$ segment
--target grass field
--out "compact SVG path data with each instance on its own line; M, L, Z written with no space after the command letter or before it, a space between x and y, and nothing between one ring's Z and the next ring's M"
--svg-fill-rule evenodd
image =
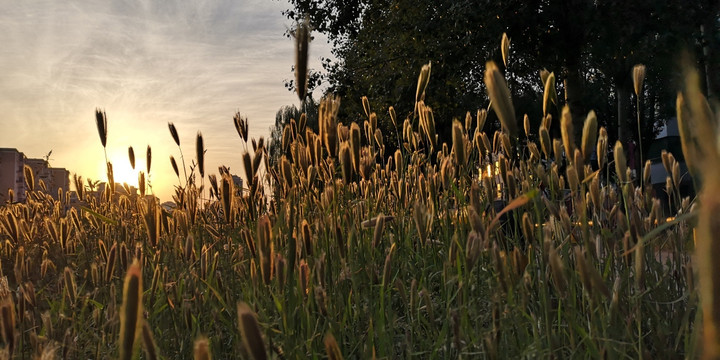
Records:
M264 139L248 139L248 121L236 116L235 126L242 142L246 189L236 189L227 170L207 177L202 135L198 134L192 166L172 162L183 187L177 187L174 210L165 209L140 186L141 195L122 195L108 185L104 193L90 193L81 177L75 180L83 207L70 207L68 193L55 200L40 189L29 190L27 202L0 206L0 261L0 330L5 358L115 358L220 359L387 358L689 358L718 355L719 293L717 246L712 241L720 225L713 216L720 205L720 164L715 135L716 119L697 87L696 74L688 71L686 87L677 97L685 157L694 178L707 185L696 199L681 198L679 165L669 153L662 157L668 176L666 193L674 212L664 215L658 198L652 198L648 176L631 179L621 143L610 144L605 128L599 128L594 113L589 113L579 142L574 141L569 109L545 117L539 130L518 125L505 81L496 66L489 62L485 79L493 106L452 124L452 143L437 143L432 108L418 100L415 119L397 119L393 109L387 114L373 114L368 100L362 125L337 118L339 100L329 97L321 102L318 132L305 127L305 116L287 126L282 137L283 157L270 168ZM390 116L400 143L399 150L388 154L377 116ZM484 133L488 110L497 113L504 131ZM552 73L546 79L545 104L557 103ZM108 135L105 114L98 111L97 122L103 147ZM419 76L418 95L422 95L431 73L427 66ZM562 139L551 139L548 131L553 120L560 123ZM180 148L176 128L170 125L172 137ZM27 186L35 186L30 172ZM598 160L589 160L594 149Z

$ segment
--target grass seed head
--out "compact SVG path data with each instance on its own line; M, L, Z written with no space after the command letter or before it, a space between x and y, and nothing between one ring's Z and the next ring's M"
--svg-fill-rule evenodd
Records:
M539 74L540 76L541 84L539 85L544 86L550 74L550 72L545 68L541 70L540 70Z
M194 341L194 360L211 360L212 358L209 344L209 340L205 337L201 337Z
M575 148L574 150L573 163L577 173L577 175L580 180L584 180L585 178L585 174L584 169L585 171L584 160L581 152L579 149Z
M236 130L243 141L247 142L248 136L248 122L247 117L242 116L242 115L238 112L237 111L233 118L234 125L236 129Z
M581 146L582 152L585 162L589 160L591 153L596 146L597 136L597 118L594 111L591 110L586 118L583 128L582 137L582 141Z
M552 143L549 134L548 130L545 126L541 124L539 131L539 134L540 142L542 150L545 155L546 159L549 159L552 149Z
M416 104L424 99L425 91L429 82L430 75L431 71L431 61L427 64L422 66L419 76L418 81L416 92L416 99L415 97ZM417 111L417 105L416 108Z
M462 125L458 120L454 120L452 126L452 137L453 145L452 145L454 156L455 154L455 160L459 167L461 168L466 164L467 158L466 159L465 143Z
M102 111L98 108L96 108L96 123L101 142L104 148L106 147L107 139L107 118L105 112L106 111Z
M352 171L353 165L351 152L350 145L346 142L342 142L340 145L339 158L341 166L341 170L343 179L345 184L350 184L352 181Z
M477 112L476 121L476 132L481 132L483 128L487 118L487 110L483 109L479 109Z
M77 297L77 291L73 271L69 267L65 267L63 272L64 282L65 289L68 295L71 304L74 304Z
M123 360L132 358L136 343L135 341L138 335L138 330L141 326L142 314L142 295L143 291L142 282L142 275L140 265L136 260L129 268L125 278L123 290L123 302L120 314L120 327L119 358Z
M600 127L599 134L597 142L597 150L596 150L598 166L600 168L604 167L607 160L607 156L608 136L607 131L605 127Z
M360 160L361 139L361 134L359 125L355 122L353 122L350 127L350 133L349 137L352 159L352 164L355 172L359 174Z
M245 349L251 356L255 360L267 360L267 355L266 348L262 336L260 327L255 312L252 311L248 304L243 302L239 302L237 307L240 333Z
M179 171L177 163L174 157L171 154L170 159L171 165L176 175L176 177L179 177Z
M495 63L491 61L486 63L486 69L484 78L488 94L492 102L492 106L499 118L502 126L509 134L513 138L517 137L518 128L510 93L506 81Z
M168 122L169 132L170 130L171 135L177 146L180 146L180 141L178 133L174 123L170 122Z
M138 186L141 197L144 197L145 195L145 187L146 189L145 182L145 176L144 172L140 171L138 174Z
M391 106L388 108L388 112L390 117L394 128L397 128L397 117L396 112L393 106Z
M506 33L503 33L501 43L501 53L505 67L507 67L508 63L509 50L510 46L510 41Z
M557 96L555 82L555 77L554 73L549 73L544 81L543 109L543 115L547 116L550 109L550 104L552 103L557 105ZM545 126L548 128L550 126Z
M614 158L616 169L616 174L618 178L621 183L627 183L628 180L626 172L627 168L626 159L623 148L622 143L618 140L615 145L614 150Z
M321 100L319 110L319 123L322 140L329 155L333 158L337 153L337 116L340 104L340 99L336 96L326 96Z
M635 257L634 261L635 269L635 285L638 290L643 290L644 286L646 272L645 267L645 247L643 239L639 237L639 240L635 247Z
M307 94L308 72L308 67L309 45L311 38L310 34L311 30L308 17L303 21L297 24L297 28L294 33L295 43L295 72L296 82L295 87L300 101L304 101Z
M481 251L484 245L483 234L475 231L471 231L468 235L465 252L466 252L466 265L468 269L472 269L481 255Z
M142 344L148 359L151 360L155 360L159 358L157 351L157 349L151 329L147 321L143 320L142 323Z
M652 166L651 160L646 160L644 167L643 174L643 182L646 186L650 186L651 184L651 164Z
M471 113L468 111L466 114L464 123L465 129L466 132L469 133L472 126L472 121L473 119Z
M375 219L375 226L373 236L372 247L376 249L379 245L382 238L382 234L384 226L384 216L381 212Z
M672 165L674 158L671 156L673 155L666 150L664 148L661 153L661 157L662 163L666 172L666 173L670 173L672 170Z
M133 149L131 145L128 149L128 153L129 159L132 169L135 169L135 157Z
M522 218L522 230L526 245L527 244L533 244L535 239L534 228L534 224L529 213L524 211Z
M329 331L324 338L324 342L327 355L329 360L342 360L343 358L342 354L335 338Z
M109 283L112 278L115 270L117 259L117 243L113 243L113 245L108 253L108 256L106 264L105 273L105 281Z
M366 97L368 96L362 96L361 100L366 117L370 117L371 112L368 98Z
M642 89L645 76L646 68L644 64L638 64L633 67L633 79L634 89L636 96L640 96Z
M205 177L204 176L205 171L204 164L204 153L205 153L203 137L200 131L198 131L196 139L196 155L198 163L198 167L200 174L201 178Z
M234 218L233 216L234 208L232 205L235 191L234 187L234 183L229 175L225 174L222 178L222 198L223 210L225 217L226 222L232 224Z
M249 184L252 184L253 174L251 157L248 151L243 151L242 155L243 167L245 174L247 180ZM287 161L285 157L285 155L283 155L281 159L281 170L283 167L282 161Z
M264 283L268 285L273 277L274 261L274 243L272 237L272 230L270 220L267 215L263 215L258 221L257 226L257 234L260 263L260 268Z
M575 143L574 142L574 132L573 128L572 117L569 106L565 105L562 110L561 123L561 132L565 153L569 160L574 160L570 157L574 154Z
M147 174L150 174L151 165L152 155L151 149L150 145L147 146L146 155L146 166Z

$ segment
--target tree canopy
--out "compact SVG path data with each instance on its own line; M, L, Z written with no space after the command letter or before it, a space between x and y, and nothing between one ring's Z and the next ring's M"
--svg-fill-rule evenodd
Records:
M351 121L360 120L364 115L361 97L367 96L385 134L394 134L386 110L393 105L400 119L413 116L418 71L424 63L432 62L432 74L425 101L433 108L441 139L447 140L452 119L488 106L482 79L486 61L493 60L500 65L511 89L518 122L526 112L534 126L540 123L542 90L539 71L544 68L556 73L558 94L570 106L574 121L582 121L590 108L596 111L601 125L606 126L612 137L637 138L637 132L632 81L632 67L640 62L646 65L648 74L641 100L641 133L648 141L654 138L658 122L672 116L680 55L687 50L702 65L716 64L715 51L718 47L718 3L710 0L690 2L679 0L598 1L576 0L513 0L501 2L482 0L439 1L429 0L290 0L292 7L284 14L295 21L308 17L315 31L325 34L333 46L334 61L324 60L326 91L343 97L340 115ZM506 32L511 41L508 65L504 68L500 52L500 38ZM714 66L705 66L708 94L716 84ZM555 118L559 117L558 109L553 109Z

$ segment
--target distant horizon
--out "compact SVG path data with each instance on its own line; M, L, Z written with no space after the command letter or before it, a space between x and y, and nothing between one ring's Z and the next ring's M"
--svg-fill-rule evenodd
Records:
M243 175L241 156L243 145L233 126L232 118L237 111L248 118L250 138L267 137L281 106L300 104L297 96L284 87L283 81L293 79L294 42L284 34L293 24L280 13L291 6L285 1L250 0L239 2L219 0L184 4L147 3L129 4L121 1L41 4L11 3L0 5L0 64L7 75L0 79L0 126L5 130L0 135L0 148L15 148L30 158L43 158L51 149L50 166L64 168L86 179L106 181L105 160L95 123L95 108L104 109L108 119L107 155L114 168L116 182L137 186L137 170L145 170L145 152L148 145L152 148L151 180L156 194L162 202L171 200L177 180L169 161L170 154L182 165L178 149L169 133L167 122L176 124L187 166L195 158L195 134L202 131L206 150L206 177L222 165L228 166L233 174ZM316 38L310 48L310 68L319 69L321 56L330 56L330 47L321 35ZM135 170L131 169L128 157L128 146L133 146L136 160Z

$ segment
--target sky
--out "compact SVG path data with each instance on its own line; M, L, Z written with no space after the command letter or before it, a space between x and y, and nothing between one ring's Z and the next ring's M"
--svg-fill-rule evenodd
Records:
M145 169L145 153L148 145L152 147L151 178L154 193L164 201L170 200L174 185L178 183L169 161L171 155L180 161L180 153L168 131L168 122L173 122L178 130L187 166L195 157L195 140L198 131L202 132L206 150L205 173L217 173L220 165L228 166L233 174L243 175L241 156L244 146L233 125L232 117L238 111L249 119L250 137L268 137L276 113L283 105L300 104L297 96L284 88L284 80L293 79L294 42L284 34L293 25L280 12L290 7L286 0L151 1L147 0L69 1L44 0L0 1L0 147L16 148L30 158L41 158L51 151L50 164L94 180L106 180L104 156L95 121L95 108L105 109L108 122L107 152L118 182L137 183L137 170ZM316 39L311 43L309 67L320 69L320 58L330 56L330 44L315 33ZM129 145L135 149L136 171L131 169L127 154Z

